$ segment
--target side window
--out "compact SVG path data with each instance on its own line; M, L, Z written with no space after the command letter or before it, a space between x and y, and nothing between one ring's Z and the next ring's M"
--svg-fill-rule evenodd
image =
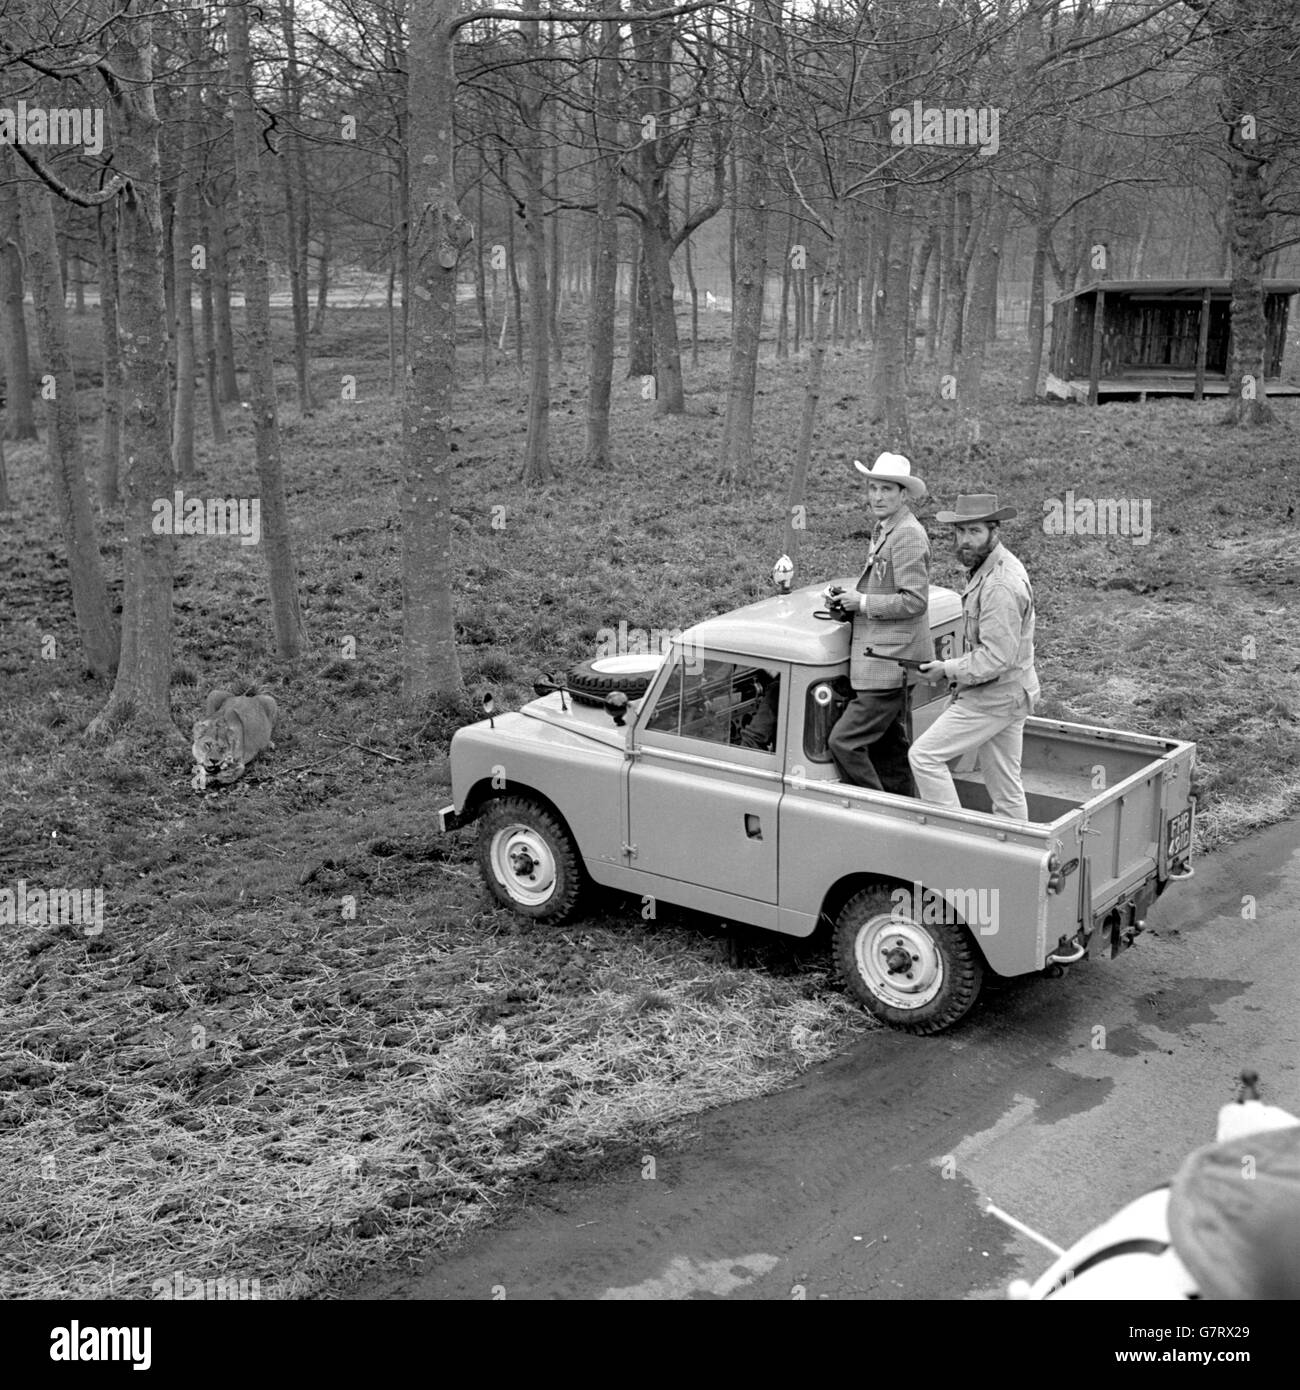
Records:
M807 691L804 724L804 755L810 762L829 763L832 759L828 749L828 741L831 730L853 697L853 690L847 678L843 676L816 681Z
M652 713L646 724L646 729L676 734L680 725L680 711L682 691L682 678L683 664L679 655L676 659L667 681L659 696Z
M646 729L724 745L774 752L781 685L779 670L724 660L706 658L702 662L676 663L646 724Z

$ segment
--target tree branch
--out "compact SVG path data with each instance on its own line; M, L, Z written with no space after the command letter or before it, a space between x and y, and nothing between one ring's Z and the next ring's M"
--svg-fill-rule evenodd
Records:
M131 183L126 174L116 173L111 183L95 194L84 194L64 183L40 164L23 145L15 144L11 147L48 188L66 201L82 207L96 207L109 202Z
M613 11L575 11L551 9L524 11L491 8L475 10L457 17L449 23L449 33L454 35L464 26L485 19L495 19L509 22L544 21L583 23L612 22L624 23L635 22L652 22L712 7L712 0L690 0L692 2L664 9L652 11L617 10Z

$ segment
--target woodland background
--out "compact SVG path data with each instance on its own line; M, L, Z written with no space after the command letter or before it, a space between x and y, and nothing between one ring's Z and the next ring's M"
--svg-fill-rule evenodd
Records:
M1021 509L1006 538L1035 578L1046 714L1197 740L1200 851L1291 813L1299 802L1295 401L1243 392L1262 352L1262 279L1299 270L1300 19L1274 3L892 3L476 10L453 5L0 3L0 107L103 107L104 152L0 145L0 330L6 395L0 493L0 882L104 888L103 933L36 924L0 926L0 1230L8 1295L145 1296L160 1277L258 1277L265 1297L323 1294L377 1263L448 1242L554 1175L673 1138L700 1108L777 1086L870 1024L833 987L822 942L764 941L734 970L718 922L607 899L565 931L531 931L485 901L464 836L435 837L429 818L446 799L446 742L490 687L503 707L527 697L534 674L591 656L599 628L671 629L770 593L770 565L786 549L805 583L852 570L868 528L851 459L901 447L927 481L937 583L961 578L933 512L961 491L995 491ZM1080 408L1038 398L1049 299L1101 277L1230 277L1237 328L1229 398ZM276 751L220 795L191 792L185 736L209 689L258 683L281 702ZM1000 150L890 145L888 112L912 103L1000 110ZM1066 491L1152 500L1153 540L1044 534L1041 507ZM263 542L153 533L153 501L186 495L261 499Z

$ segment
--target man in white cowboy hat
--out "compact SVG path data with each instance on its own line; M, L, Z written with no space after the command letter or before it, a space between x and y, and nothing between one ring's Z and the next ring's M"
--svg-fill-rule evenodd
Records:
M967 650L960 657L923 664L922 677L929 681L948 680L955 690L948 707L910 749L909 760L921 800L961 809L948 763L978 748L978 762L995 814L1018 820L1029 819L1020 770L1024 724L1041 691L1034 666L1035 615L1032 589L1023 564L1000 543L1000 523L1017 515L1015 508L999 506L995 494L959 495L955 512L937 512L937 521L954 525L957 556L970 573L962 598Z
M832 611L852 620L850 680L856 695L835 724L828 739L829 749L844 781L900 795L916 796L909 764L906 718L907 669L881 656L923 661L933 657L928 618L930 548L927 533L907 504L926 495L926 487L903 455L885 452L868 468L856 459L853 466L868 479L868 504L876 522L866 564L853 591L828 598Z

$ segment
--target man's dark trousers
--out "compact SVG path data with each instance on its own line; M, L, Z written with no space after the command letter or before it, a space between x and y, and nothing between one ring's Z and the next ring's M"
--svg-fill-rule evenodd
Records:
M886 690L859 690L833 727L828 740L829 749L843 780L857 785L915 798L917 794L908 758L906 686Z

